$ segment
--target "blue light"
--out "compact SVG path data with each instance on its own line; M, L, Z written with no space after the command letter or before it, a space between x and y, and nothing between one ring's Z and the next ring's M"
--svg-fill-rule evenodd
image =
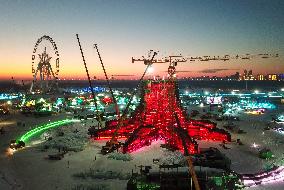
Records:
M277 121L282 122L284 122L284 115L280 115L277 119Z
M7 94L3 93L5 94L0 94L0 100L10 100L15 99L20 97L20 95L15 95Z
M240 102L241 106L245 109L256 109L260 108L269 109L275 109L276 107L275 105L269 102L257 102L251 101L241 100Z

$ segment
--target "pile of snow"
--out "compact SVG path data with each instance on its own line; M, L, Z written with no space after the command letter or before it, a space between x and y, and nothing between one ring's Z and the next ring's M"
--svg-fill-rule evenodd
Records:
M171 152L173 151L163 151L163 154L161 158L160 159L159 164L165 164L163 165L173 164L173 163L175 164L179 164L183 166L187 165L186 164L186 160L184 156L181 152L177 151Z
M107 158L110 159L121 160L125 161L129 161L133 160L133 157L129 154L124 154L120 152L112 152L114 153L110 153Z
M80 184L75 186L71 189L74 190L110 190L110 189L109 185L105 184L96 184L95 186L93 185L88 185Z
M90 169L84 172L81 172L73 174L73 177L77 178L86 179L84 180L91 179L113 179L126 180L130 179L131 175L130 173L123 173L115 171L108 170L102 169L97 169L95 170L91 168Z
M59 149L64 149L67 151L76 151L74 152L82 151L85 147L89 140L89 137L87 133L87 129L82 128L81 126L75 125L71 125L67 126L63 126L54 130L49 131L49 140L44 141L40 146L40 149L46 149L50 148Z

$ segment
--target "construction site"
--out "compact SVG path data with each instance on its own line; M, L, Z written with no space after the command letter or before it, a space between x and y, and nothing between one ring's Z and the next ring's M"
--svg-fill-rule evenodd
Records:
M140 58L130 58L133 64L144 64L145 68L135 88L124 87L120 89L112 86L112 81L96 43L93 47L98 56L104 77L105 86L94 86L78 33L76 37L86 74L85 90L61 88L58 76L59 70L59 52L54 41L50 36L44 35L36 41L32 56L32 70L33 80L26 86L23 81L10 91L1 95L1 170L0 189L57 189L92 190L117 189L138 190L193 189L197 190L206 189L282 189L284 177L283 158L283 141L281 136L283 129L283 106L281 102L284 91L266 92L251 92L233 91L229 94L212 88L212 93L203 91L198 96L196 90L179 89L180 83L176 76L180 64L187 62L222 61L256 59L278 59L278 54L207 56L188 57L180 55L171 55L159 58L159 52L150 50L147 56ZM168 65L167 75L163 77L148 75L150 68L158 64Z

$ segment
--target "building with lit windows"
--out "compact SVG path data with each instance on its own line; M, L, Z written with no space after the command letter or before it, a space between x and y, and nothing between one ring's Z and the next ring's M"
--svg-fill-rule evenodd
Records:
M268 79L266 80L272 80L274 81L278 80L278 75L276 74L268 74L266 78Z
M265 78L263 74L258 74L257 76L257 80L265 80Z

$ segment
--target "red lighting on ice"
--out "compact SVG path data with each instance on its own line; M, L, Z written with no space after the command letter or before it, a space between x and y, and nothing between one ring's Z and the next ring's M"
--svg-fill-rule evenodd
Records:
M176 82L168 80L169 81L147 81L144 86L140 103L136 110L131 114L130 118L124 120L122 126L117 133L118 139L121 139L118 137L127 137L123 148L123 152L132 152L150 144L155 141L160 140L164 141L169 147L180 150L185 154L193 154L198 152L198 143L194 140L230 141L230 134L224 130L216 128L216 124L210 121L194 120L188 120L186 112L181 108ZM111 138L115 131L118 120L107 121L105 128L98 130L95 136L95 139L100 139ZM179 123L177 123L177 117Z
M113 102L111 98L109 97L104 97L103 99L102 97L102 102L105 104L111 104Z

